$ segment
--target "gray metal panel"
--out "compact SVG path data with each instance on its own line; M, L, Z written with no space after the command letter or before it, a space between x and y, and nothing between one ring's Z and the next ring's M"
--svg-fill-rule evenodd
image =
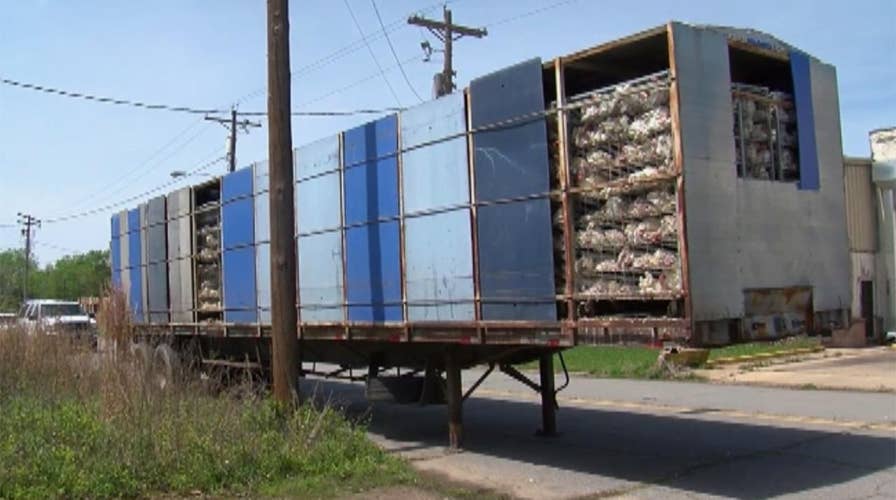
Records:
M121 276L121 290L126 293L130 288L129 258L130 250L129 252L128 223L127 211L125 210L119 213L120 222L119 226L120 228L120 249L121 267L122 271Z
M343 265L341 231L333 231L310 236L303 236L298 239L299 271L299 297L301 320L306 322L342 321L344 317L342 306L343 302Z
M342 207L338 171L341 166L340 144L339 135L333 135L319 140L296 149L294 153L295 177L297 184L295 192L296 221L297 233L305 233L340 227Z
M339 173L325 175L300 182L296 187L296 217L298 234L304 234L325 230L340 228L342 206Z
M153 323L167 323L169 308L168 301L168 272L166 260L167 256L166 214L165 197L160 196L150 200L147 205L146 216L148 226L146 230L147 266L147 294L146 298L149 321Z
M268 326L271 322L271 292L270 279L271 275L270 252L270 247L269 243L261 243L256 246L256 251L255 255L256 263L256 295L258 310L258 323Z
M255 196L254 200L255 234L254 238L256 245L262 242L268 242L270 239L270 224L269 195L268 190L269 186L268 167L268 162L264 162L256 163L254 167L254 188Z
M409 218L405 221L406 290L408 305L408 320L413 321L441 321L448 320L469 321L474 320L474 294L470 213L468 209L434 215Z
M147 202L139 205L140 237L141 247L141 294L143 321L148 322L148 297L149 293L148 282L149 247L148 242L149 238L148 229Z
M168 238L168 272L170 303L170 321L177 323L187 323L193 321L193 283L191 255L192 251L192 223L189 215L191 210L191 193L190 188L184 188L168 194L167 207L167 216L169 220L167 228Z
M454 93L435 100L424 103L402 112L400 118L402 149L402 173L405 215L435 208L453 206L469 203L469 189L466 135L430 145L424 145L432 141L466 132L465 102L463 93ZM417 149L409 149L423 145Z
M678 88L687 220L688 261L690 269L690 290L694 319L700 321L743 316L743 299L738 260L737 187L733 130L730 75L727 39L718 32L673 23L675 70Z
M812 217L810 234L815 239L808 245L799 248L812 248L813 267L819 271L815 274L813 300L816 311L848 308L851 301L849 246L845 220L845 212L842 139L837 78L835 67L812 59L810 68L815 129L821 188L820 193L810 192L807 197L812 203L809 210Z

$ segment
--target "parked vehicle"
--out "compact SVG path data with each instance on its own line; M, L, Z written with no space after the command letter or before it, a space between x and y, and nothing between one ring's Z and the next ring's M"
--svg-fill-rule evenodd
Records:
M29 333L65 334L77 337L86 336L94 340L96 336L96 322L84 310L78 302L47 299L35 299L26 301L19 312L18 323Z

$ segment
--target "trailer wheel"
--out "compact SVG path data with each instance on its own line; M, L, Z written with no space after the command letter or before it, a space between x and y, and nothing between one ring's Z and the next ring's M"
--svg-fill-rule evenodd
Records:
M166 344L161 344L154 350L153 363L153 383L162 390L170 389L175 383L180 373L180 360L178 355L170 345Z
M141 382L145 380L151 368L152 362L152 352L150 346L143 342L139 342L130 344L129 351L134 371L134 376L140 380Z

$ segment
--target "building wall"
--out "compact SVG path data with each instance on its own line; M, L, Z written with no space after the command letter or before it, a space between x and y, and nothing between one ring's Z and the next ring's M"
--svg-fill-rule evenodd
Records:
M820 190L799 190L797 184L737 178L736 170L727 40L721 33L676 24L673 29L676 76L679 90L691 296L694 320L699 322L741 317L744 313L743 289L812 286L815 311L846 309L851 304L850 271L845 215L842 154L836 75L833 67L811 59L810 73L820 182Z

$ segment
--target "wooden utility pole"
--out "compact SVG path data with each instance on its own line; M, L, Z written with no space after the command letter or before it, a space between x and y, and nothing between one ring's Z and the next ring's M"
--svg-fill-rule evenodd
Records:
M35 226L40 227L40 220L29 214L17 213L18 221L23 227L21 231L25 239L24 271L23 288L23 302L28 300L28 278L30 263L32 228Z
M248 120L237 120L237 112L236 108L232 108L230 117L226 118L206 116L205 120L218 122L228 128L230 133L229 137L228 166L228 171L233 173L236 169L236 147L238 127L242 127L245 132L248 132L249 127L260 127L261 123L252 122Z
M296 267L296 248L294 242L295 216L293 206L293 194L294 190L291 131L291 84L289 46L288 0L267 0L268 85L269 167L271 259L272 373L274 398L281 402L292 404L299 403L298 378L300 373L301 349L297 334Z
M414 15L407 20L409 24L421 26L426 28L443 43L444 60L443 71L435 75L434 93L436 97L449 94L456 88L454 81L455 72L453 68L453 42L465 36L480 38L487 36L487 30L474 28L453 24L451 10L444 6L443 11L444 21L436 21Z

